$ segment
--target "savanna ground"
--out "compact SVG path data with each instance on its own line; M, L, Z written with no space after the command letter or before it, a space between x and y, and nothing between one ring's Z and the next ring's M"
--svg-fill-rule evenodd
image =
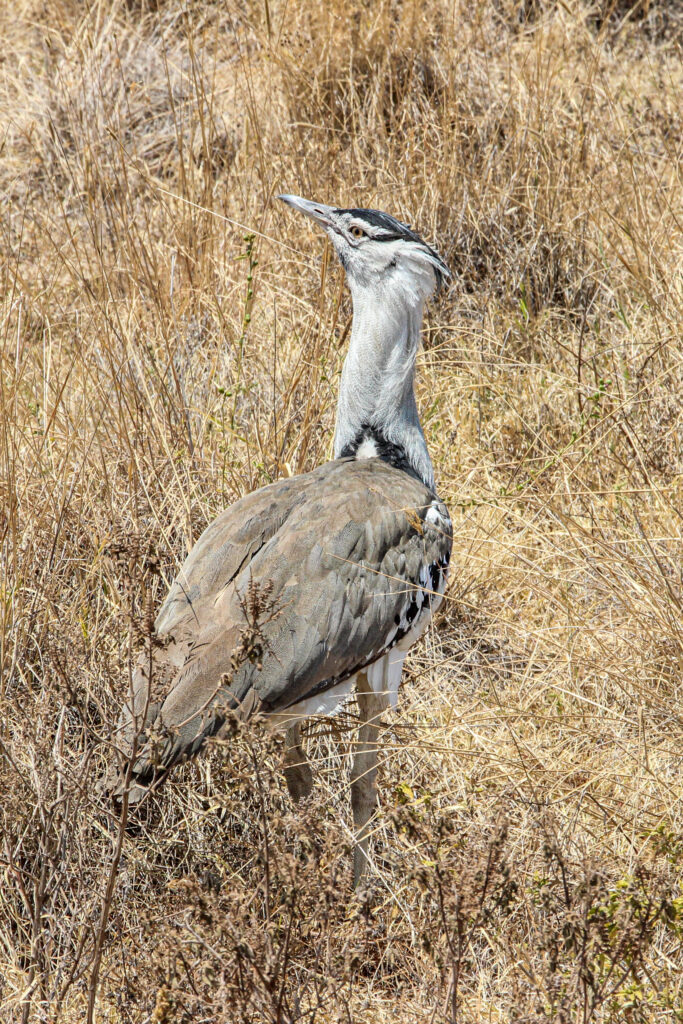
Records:
M678 1L476 0L214 3L16 0L0 10L1 374L0 1017L7 1021L226 1022L646 1022L683 1020L683 552L682 11ZM311 723L307 739L318 785L304 806L292 808L278 770L282 748L258 728L242 730L178 772L143 815L127 827L96 786L113 757L110 734L155 605L204 524L236 497L279 476L312 468L330 456L335 397L351 312L341 274L323 237L272 197L283 190L341 204L382 207L408 220L437 245L453 269L453 283L429 309L419 367L419 404L441 491L453 514L456 544L449 596L434 628L410 657L398 713L386 719L373 869L362 892L350 891L348 754L353 738L353 704L335 725Z

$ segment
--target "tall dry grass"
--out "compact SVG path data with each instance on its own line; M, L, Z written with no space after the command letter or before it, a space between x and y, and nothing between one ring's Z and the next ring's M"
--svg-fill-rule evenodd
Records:
M638 1022L682 1020L683 452L681 13L676 2L509 0L264 4L19 0L2 8L1 116L2 540L0 787L0 1016L11 1021L415 1021ZM281 475L311 468L329 456L335 397L351 312L342 277L319 236L271 200L280 191L393 211L437 243L454 270L453 285L430 310L419 369L419 403L440 486L455 523L454 573L445 611L409 662L398 714L387 722L373 868L366 891L350 894L347 758L354 708L336 724L312 723L307 743L318 768L316 791L304 808L290 807L277 768L280 752L258 729L242 732L175 776L143 818L125 827L95 785L113 756L110 733L152 610L202 527L230 500Z

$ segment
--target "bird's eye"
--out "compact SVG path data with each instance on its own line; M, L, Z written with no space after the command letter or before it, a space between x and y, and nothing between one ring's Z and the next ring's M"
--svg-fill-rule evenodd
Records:
M355 225L350 228L352 236L359 239L365 236L366 233L359 227Z

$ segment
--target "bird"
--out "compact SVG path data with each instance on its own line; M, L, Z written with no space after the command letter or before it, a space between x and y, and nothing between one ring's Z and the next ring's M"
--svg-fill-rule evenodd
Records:
M382 715L396 704L404 659L442 602L448 578L453 532L448 509L436 493L434 474L415 399L414 380L425 302L451 278L442 257L405 223L380 210L326 205L285 193L277 198L314 222L326 233L345 273L353 308L349 345L341 373L332 458L311 471L278 480L235 501L208 526L189 553L157 614L150 648L141 654L123 705L117 737L122 758L116 770L115 797L133 807L161 783L175 765L197 754L211 736L226 735L230 721L261 715L273 727L285 731L284 773L290 794L296 801L311 792L314 779L300 739L303 720L335 714L355 690L360 723L351 772L351 800L354 824L353 875L357 886L367 869L370 825L378 803L376 780Z

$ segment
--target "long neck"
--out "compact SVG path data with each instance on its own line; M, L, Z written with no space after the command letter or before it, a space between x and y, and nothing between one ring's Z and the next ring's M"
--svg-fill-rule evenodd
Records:
M343 367L336 422L334 449L335 457L354 455L359 458L378 455L419 477L430 489L434 489L433 469L420 424L414 393L414 372L423 314L423 300L403 290L369 289L349 281L353 302L353 322L349 350Z

